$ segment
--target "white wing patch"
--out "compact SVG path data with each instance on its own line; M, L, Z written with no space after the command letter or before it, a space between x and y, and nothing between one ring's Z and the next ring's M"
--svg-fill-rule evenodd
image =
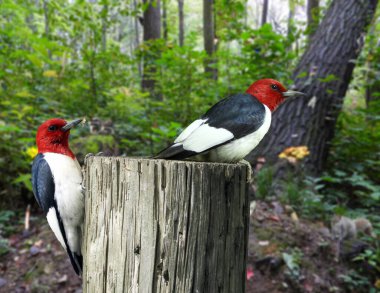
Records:
M260 142L268 131L271 124L271 112L268 107L264 105L266 110L264 121L260 128L254 132L250 134L235 140L229 143L212 150L211 149L210 156L210 160L217 162L238 162L250 153Z
M185 150L192 151L199 153L203 152L211 148L230 140L234 138L234 135L229 131L225 129L212 127L207 124L202 124L192 131L186 138L182 143Z
M194 121L175 139L174 143L177 143L182 142L196 129L208 120L206 119L199 119Z
M48 212L46 217L49 224L56 237L61 244L65 249L67 249L64 241L62 233L60 229L56 211L54 207L51 207Z

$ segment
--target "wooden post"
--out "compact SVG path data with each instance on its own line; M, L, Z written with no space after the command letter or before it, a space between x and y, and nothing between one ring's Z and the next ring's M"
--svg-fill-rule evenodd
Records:
M92 157L87 160L86 173L86 196L83 252L84 258L83 293L110 292L182 292L186 293L193 292L233 292L239 293L245 291L245 267L247 251L249 208L246 179L246 166L239 164L202 163L196 162L155 160L136 158L110 157Z

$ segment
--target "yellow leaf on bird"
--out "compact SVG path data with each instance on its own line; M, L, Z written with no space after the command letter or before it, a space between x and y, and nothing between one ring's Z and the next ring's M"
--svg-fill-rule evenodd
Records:
M43 76L45 77L54 78L58 78L58 75L56 71L54 70L47 70L43 72Z

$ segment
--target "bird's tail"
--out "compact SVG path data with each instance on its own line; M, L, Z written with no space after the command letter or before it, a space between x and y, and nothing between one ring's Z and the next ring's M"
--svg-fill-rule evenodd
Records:
M196 155L198 153L191 151L185 150L182 145L177 143L178 144L173 144L160 152L155 156L152 158L159 159L180 160Z
M61 232L64 243L63 244L61 243L65 248L69 257L71 263L77 275L81 275L82 274L83 262L83 258L81 254L78 254L70 249L70 245L69 245L65 228L63 224L62 219L59 212L55 201L55 210L56 210L59 227Z
M80 254L76 254L78 253L73 252L69 249L68 248L67 252L71 263L77 275L82 275L83 267L83 256Z

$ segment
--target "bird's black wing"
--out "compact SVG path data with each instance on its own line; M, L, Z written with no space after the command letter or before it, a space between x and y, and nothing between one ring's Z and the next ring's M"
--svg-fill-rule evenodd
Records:
M33 162L32 169L32 182L33 192L38 203L44 212L47 217L48 212L52 212L56 219L56 225L58 225L59 231L51 226L52 229L58 239L61 237L64 243L60 243L65 246L70 259L70 261L76 273L79 275L81 274L83 265L83 260L82 255L72 252L68 243L66 234L63 222L59 212L55 198L55 188L54 179L49 165L44 158L43 154L38 154ZM56 234L58 233L62 234L59 236Z
M234 134L234 139L238 139L256 131L262 126L265 118L265 109L264 105L251 95L247 94L238 94L222 100L209 109L201 118L207 119L207 124L213 127L226 129Z
M38 203L46 215L51 207L53 207L56 205L54 196L55 190L54 179L50 168L46 160L44 159L43 154L38 154L33 162L32 169L32 182L33 192Z
M235 139L238 139L256 131L261 127L264 122L266 109L263 104L254 97L248 94L236 94L220 101L212 107L199 119L190 124L181 134L172 145L159 153L155 158L178 159L183 159L198 154L203 153L227 143Z

